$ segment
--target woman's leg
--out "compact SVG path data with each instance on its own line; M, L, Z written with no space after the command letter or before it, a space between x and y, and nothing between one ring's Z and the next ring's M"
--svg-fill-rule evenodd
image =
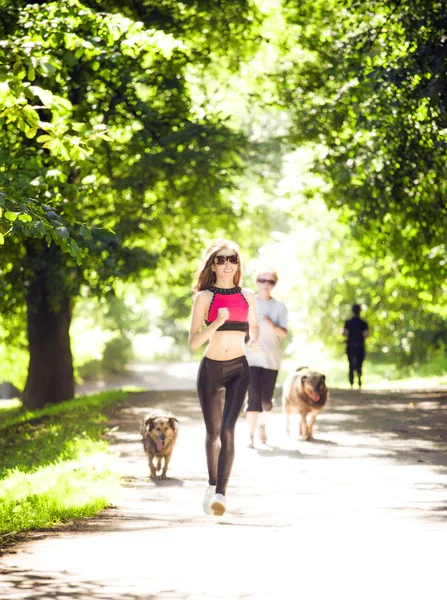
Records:
M362 367L365 356L365 355L364 351L360 351L358 354L357 359L356 369L358 378L358 381L359 389L362 385Z
M273 399L276 382L278 374L278 370L268 369L262 369L261 392L262 411L259 426L259 435L261 443L266 443L267 441L266 427L268 419L268 416L273 407Z
M258 424L259 416L262 411L261 394L262 396L261 383L261 374L263 369L260 367L249 367L250 379L248 390L248 403L246 413L246 417L249 428L250 446L254 448L254 435Z
M349 364L349 382L351 386L352 387L354 383L354 373L356 361L356 357L352 351L348 351L347 353Z
M238 361L238 368L236 372L227 373L226 392L220 435L221 441L221 447L218 462L217 477L216 494L220 494L225 495L234 459L234 434L236 423L243 405L249 384L249 369L245 357L241 357ZM235 361L225 361L229 364Z
M209 478L209 485L216 486L218 467L218 459L221 445L220 436L219 438L222 416L222 394L223 388L221 375L222 371L220 361L213 361L204 357L199 368L197 380L197 384L198 394L206 428L206 440L205 444L207 463Z

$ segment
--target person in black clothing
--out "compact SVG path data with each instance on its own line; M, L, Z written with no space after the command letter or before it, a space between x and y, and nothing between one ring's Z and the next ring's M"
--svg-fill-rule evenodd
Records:
M344 337L347 338L347 344L346 351L349 363L349 382L352 388L354 384L354 371L357 372L359 389L361 388L362 366L365 356L365 340L369 335L368 325L366 321L360 318L361 306L355 303L352 307L353 317L345 321L343 332Z

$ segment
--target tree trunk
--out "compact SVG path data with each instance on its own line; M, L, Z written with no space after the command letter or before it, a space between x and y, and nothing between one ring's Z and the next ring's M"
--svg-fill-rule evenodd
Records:
M35 274L35 278L30 284L26 299L27 303L27 325L30 360L28 371L28 376L23 396L23 403L29 409L38 409L43 407L44 403L56 403L74 398L74 376L69 331L71 320L71 302L69 297L64 297L57 293L57 300L49 282L49 271L44 268Z

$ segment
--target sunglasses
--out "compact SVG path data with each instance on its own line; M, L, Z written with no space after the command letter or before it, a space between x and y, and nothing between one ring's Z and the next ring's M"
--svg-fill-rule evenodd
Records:
M271 285L275 285L276 283L276 281L269 279L260 278L256 281L262 284L267 283Z
M233 255L227 256L223 255L219 255L214 258L214 263L219 265L223 265L227 263L227 261L228 261L233 264L237 264L239 263L239 259L238 255Z

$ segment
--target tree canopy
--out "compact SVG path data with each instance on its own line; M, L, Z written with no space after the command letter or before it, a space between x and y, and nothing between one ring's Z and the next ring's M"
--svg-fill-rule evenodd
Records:
M175 259L180 252L187 255L196 252L205 231L234 227L231 220L244 210L224 196L242 171L248 147L246 135L193 100L189 79L205 70L213 60L222 60L230 71L238 68L239 61L252 51L257 21L256 9L249 2L233 3L206 3L149 2L143 3L83 2L73 0L35 4L5 2L2 20L0 112L4 133L0 142L0 187L4 192L0 228L3 238L1 294L2 315L12 315L28 298L28 318L38 294L30 293L33 283L46 282L40 293L49 296L49 306L56 310L59 301L77 297L83 285L102 294L112 291L115 278L129 279Z
M415 278L417 287L433 291L446 281L446 247L447 205L446 198L447 131L446 78L447 50L446 36L447 8L444 2L432 0L412 1L390 0L341 0L306 2L286 0L285 9L290 27L287 54L282 73L282 96L286 107L296 114L290 136L295 145L309 139L321 149L315 168L327 184L324 194L327 205L339 210L368 255L394 258L394 268Z
M25 321L31 358L26 398L39 391L40 402L68 398L74 389L69 334L73 304L82 295L113 296L117 281L138 281L166 296L165 320L185 317L192 270L205 241L215 234L240 238L248 255L257 253L269 231L290 237L283 247L295 249L291 259L308 261L307 278L314 271L325 274L308 286L309 326L323 340L335 335L334 326L353 297L372 308L375 333L370 342L422 360L424 344L439 351L447 342L445 323L446 239L446 8L441 1L329 0L240 0L132 1L75 0L35 2L0 0L0 253L0 341L25 345ZM284 193L285 164L292 165L296 148L311 156L311 178L296 165L292 188ZM51 397L53 371L63 372L72 385ZM304 248L291 242L293 235L307 239L305 232L319 240ZM298 287L289 289L301 299ZM323 199L329 214L320 208Z

